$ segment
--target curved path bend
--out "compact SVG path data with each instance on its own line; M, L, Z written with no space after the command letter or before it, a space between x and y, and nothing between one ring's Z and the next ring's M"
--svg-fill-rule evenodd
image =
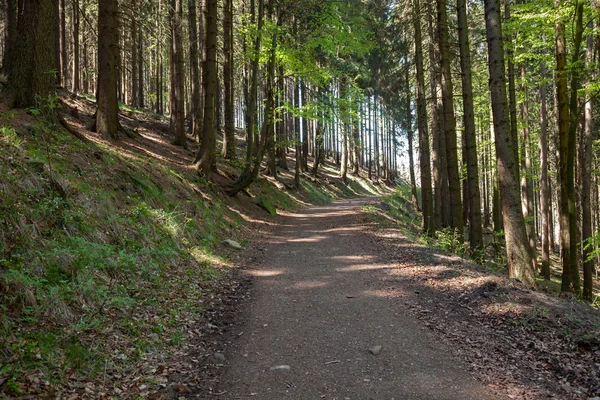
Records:
M341 201L279 217L278 226L266 244L264 260L248 272L254 276L254 301L247 308L249 314L243 327L237 327L240 334L231 344L224 361L226 368L216 399L374 399L453 399L492 399L484 385L474 380L460 361L453 358L448 350L436 337L409 314L403 300L402 282L392 289L385 281L386 272L394 266L379 253L377 244L366 234L358 216L358 208L374 199L355 199Z

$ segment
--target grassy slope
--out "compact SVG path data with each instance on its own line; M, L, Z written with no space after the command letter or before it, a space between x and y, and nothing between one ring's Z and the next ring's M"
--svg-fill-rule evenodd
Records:
M220 283L227 280L232 263L222 239L235 239L245 244L254 223L262 223L267 216L245 193L233 200L222 193L220 185L201 179L189 165L191 154L167 144L168 138L150 128L162 125L143 114L130 114L122 119L143 134L139 139L109 143L86 131L90 142L80 142L62 130L26 113L0 110L0 359L0 397L64 390L80 381L96 380L100 376L122 376L143 362L171 354L189 338L187 328L201 319L211 296L218 292ZM279 209L291 209L343 197L375 193L376 189L362 180L351 178L348 186L336 179L333 165L324 165L325 180L304 179L300 190L288 190L282 182L291 181L292 175L283 173L280 181L262 178L247 191L252 197L267 196ZM234 177L239 171L235 165L219 159L219 169L225 177ZM91 110L85 99L77 100L82 121L71 121L81 128Z

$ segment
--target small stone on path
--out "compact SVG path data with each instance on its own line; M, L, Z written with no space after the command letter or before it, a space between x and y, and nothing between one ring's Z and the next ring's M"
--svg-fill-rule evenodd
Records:
M233 240L227 239L222 242L224 243L231 247L235 249L242 249L242 246L237 242Z
M277 365L269 368L271 369L269 370L274 371L290 371L290 369L291 369L289 365Z
M378 346L374 346L369 349L369 352L374 355L379 355L380 351L381 353L382 346L380 345L376 345Z

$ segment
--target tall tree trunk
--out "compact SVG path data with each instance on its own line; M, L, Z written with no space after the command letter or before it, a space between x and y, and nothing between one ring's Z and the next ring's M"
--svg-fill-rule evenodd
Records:
M362 145L360 139L360 101L356 94L352 100L352 105L354 113L352 124L352 149L353 153L352 170L352 175L359 176L360 169L361 147Z
M68 77L68 66L69 64L68 59L68 55L66 33L66 0L56 0L61 2L61 35L61 60L63 86L67 87Z
M436 0L438 20L438 31L440 54L442 99L444 124L444 135L446 150L446 158L448 179L448 183L450 190L450 213L451 227L456 230L461 241L463 236L462 204L461 200L460 177L458 166L458 162L456 136L456 124L454 112L453 87L451 77L451 69L450 52L448 40L448 34L446 2L442 0Z
M548 143L547 138L548 124L546 100L546 84L542 82L540 86L540 147L541 163L540 167L541 171L541 197L540 201L541 211L541 224L542 228L541 237L541 248L542 252L541 263L541 274L545 279L550 280L550 240L549 221L552 217L550 210L550 196L548 176ZM540 75L543 80L546 74L545 65L541 62L540 71Z
M225 158L230 159L236 158L235 150L234 113L233 90L233 81L234 77L233 72L233 0L224 0L223 5L223 58L224 56L223 69L224 97L224 120L223 153Z
M438 42L434 31L431 2L427 1L427 8L428 34L430 39L428 48L430 69L430 80L431 102L432 106L431 115L431 126L430 130L432 138L432 167L434 207L434 230L440 229L444 225L443 218L443 202L444 184L447 189L447 183L443 178L443 171L442 155L440 149L441 136L438 101L439 68L438 63L438 57L436 53L434 43Z
M117 139L119 127L118 116L117 79L117 62L118 42L118 0L104 0L99 2L98 13L98 53L103 55L98 62L98 90L97 97L96 130L99 134L109 139Z
M588 240L593 236L591 208L591 196L592 168L593 164L592 153L593 119L593 107L594 99L587 97L585 104L585 111L584 128L580 137L579 152L579 162L581 169L581 206L582 220L581 218L582 231L581 242L584 244L582 252L583 266L583 298L589 301L592 301L593 291L593 280L594 260L590 258L593 249L591 245L586 245ZM594 47L594 36L588 35L586 39L586 66L591 67L593 61Z
M202 137L202 141L195 160L196 167L201 175L210 176L213 171L216 145L215 104L216 99L217 81L217 41L218 31L217 27L218 5L218 0L206 0L206 25L205 50L206 58L203 69L204 77L203 83L204 89L204 116Z
M130 90L131 96L130 100L133 107L138 107L138 73L139 69L137 64L139 60L138 53L139 46L138 45L138 29L137 16L135 12L131 12L131 17L130 29L131 45L131 75ZM132 0L131 4L132 6L132 10L137 10L137 0Z
M60 37L61 39L60 31L61 24L60 15L60 1L55 1L55 10L54 19L55 23L54 36L54 41L55 45L54 48L56 72L56 83L58 86L62 86L62 75ZM8 57L14 57L10 55L7 57L11 50L10 48L12 44L10 39L14 40L15 38L11 38L10 24L14 22L10 21L16 17L16 13L14 16L10 14L17 11L10 8L16 6L15 4L11 5L16 0L6 0L5 16L6 20L6 28L7 32L5 33L6 43L4 47L3 67L6 71Z
M405 66L405 78L406 90L405 94L406 114L406 123L408 147L409 165L409 176L411 187L412 201L415 207L419 208L414 167L414 154L413 147L414 135L412 127L412 111L411 102L412 94L410 88L410 79L409 72L410 68L407 62Z
M510 130L513 142L515 143L515 147L512 149L515 153L515 158L519 161L518 142L517 113L516 108L516 93L514 60L514 52L513 47L514 47L512 35L505 37L505 41L508 45L505 53L506 53L508 76L508 86L509 90L508 95L509 103L510 125ZM506 23L510 22L511 17L510 4L510 0L504 0L504 18ZM520 180L520 171L517 169L518 174Z
M425 83L424 76L422 44L420 4L418 0L413 0L413 8L412 19L415 36L415 53L416 75L417 105L417 120L419 135L419 158L421 189L421 201L423 220L423 231L429 235L433 235L435 231L433 208L433 200L430 161L429 137L427 116Z
M173 139L172 144L180 146L187 150L187 144L185 126L184 91L183 62L182 23L182 0L171 0L169 12L171 27L171 57L170 64L171 68L170 113L170 128Z
M137 64L138 68L138 88L137 86L138 94L137 96L138 102L137 106L141 109L145 107L144 84L144 59L143 55L144 45L144 41L142 32L142 28L140 25L138 28L138 60Z
M526 227L530 244L535 262L537 258L536 254L537 240L535 221L534 201L533 188L531 150L528 109L528 94L525 71L525 66L521 65L522 90L524 97L520 107L521 113L521 119L523 123L521 149L522 147L521 158L521 168L523 172L521 178L522 209L526 223Z
M502 216L504 224L509 276L520 280L529 285L534 285L535 281L533 265L533 256L528 242L524 219L521 208L518 173L518 161L515 157L514 146L516 145L510 132L509 112L507 103L504 55L500 14L497 0L485 0L486 37L488 45L489 68L496 153L498 161L498 174L501 197Z
M575 138L578 120L577 99L578 71L575 67L572 72L571 83L571 95L570 102L567 85L566 62L566 46L563 21L558 20L555 27L556 35L557 88L559 141L559 152L560 200L559 215L562 267L563 265L561 290L579 292L580 288L577 254L576 221L574 190L574 166ZM583 29L582 22L583 2L578 0L576 10L576 35L574 42L573 63L579 59L579 50ZM562 0L555 0L555 7L559 9L562 5Z
M73 8L73 52L73 66L72 87L72 91L76 93L81 92L80 56L80 43L79 39L80 23L79 0L73 0L72 6Z
M295 168L294 181L297 188L299 188L300 182L300 175L302 163L300 128L301 121L299 116L294 116L294 128L295 156ZM294 87L294 106L299 109L300 97L299 89L300 87L300 83L299 78L296 77Z
M287 145L285 145L287 138L286 128L287 124L288 116L286 111L280 111L280 115L277 124L277 144L276 148L278 159L277 165L284 170L288 170L287 161ZM284 71L283 66L279 66L278 71L278 83L279 89L277 92L277 107L283 107L285 96Z
M50 73L55 67L55 49L56 7L52 0L30 0L23 2L22 8L19 13L17 24L17 34L15 42L15 47L11 52L12 59L7 70L9 95L9 106L23 108L37 105L38 98L44 98L55 92L56 78Z
M473 96L470 52L466 0L457 0L459 44L460 50L460 55L463 107L463 122L464 128L463 137L465 145L464 151L467 167L467 177L468 197L463 200L469 204L469 240L471 248L475 250L481 250L483 246L482 221L481 210L481 200L479 184L479 177L475 128L475 122L473 106Z

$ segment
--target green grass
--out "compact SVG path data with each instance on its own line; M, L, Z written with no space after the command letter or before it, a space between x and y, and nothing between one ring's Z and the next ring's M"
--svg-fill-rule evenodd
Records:
M180 320L199 316L203 311L202 299L212 285L228 275L221 265L227 261L214 255L214 246L226 235L232 234L240 225L240 218L226 206L210 185L199 186L194 172L175 171L156 160L144 156L126 157L110 146L82 143L37 121L24 134L4 125L0 130L0 219L4 222L0 239L0 376L23 377L40 371L51 383L58 384L72 375L90 377L106 366L116 369L157 349L181 344L185 337L180 328ZM24 383L18 379L7 382L10 395L18 395ZM215 200L210 204L195 191L207 192ZM102 334L107 329L117 335Z

